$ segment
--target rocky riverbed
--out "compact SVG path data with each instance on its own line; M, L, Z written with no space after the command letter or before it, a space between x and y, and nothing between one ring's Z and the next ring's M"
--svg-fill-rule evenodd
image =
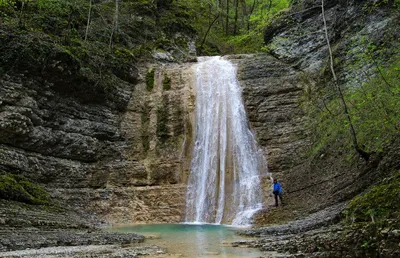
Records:
M134 233L125 233L109 232L100 228L105 226L104 222L95 219L94 215L87 214L83 214L70 210L66 210L60 205L45 206L31 205L13 201L0 200L0 257L78 257L87 256L94 257L98 256L119 257L136 257L139 255L160 254L166 251L158 246L148 246L141 244L145 241L145 237Z
M258 238L256 239L235 242L231 245L241 247L253 247L258 248L264 252L265 257L374 257L400 257L400 231L396 225L396 220L388 221L384 228L373 223L354 224L350 225L344 223L340 220L343 215L343 211L346 206L345 203L340 203L286 224L276 225L249 230L242 232L243 236L244 235Z
M123 245L125 246L117 245L88 245L84 246L50 247L38 249L32 249L20 251L16 251L4 252L0 253L1 257L127 257L131 258L138 257L144 255L157 255L164 254L165 250L157 246L137 246Z

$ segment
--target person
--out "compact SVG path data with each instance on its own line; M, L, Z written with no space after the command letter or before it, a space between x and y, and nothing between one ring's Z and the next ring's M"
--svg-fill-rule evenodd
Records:
M282 188L280 184L277 180L276 177L273 181L273 192L275 199L275 205L277 208L278 204L278 197L279 197L281 204L282 205L283 205L282 198Z

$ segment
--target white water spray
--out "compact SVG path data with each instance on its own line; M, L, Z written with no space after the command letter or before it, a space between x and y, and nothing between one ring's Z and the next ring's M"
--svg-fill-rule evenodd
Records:
M242 100L240 87L236 77L236 68L232 63L219 57L200 58L200 63L196 65L197 90L196 109L196 136L190 175L188 184L186 218L186 222L205 223L231 223L235 225L247 225L253 214L263 206L263 193L261 185L261 173L265 172L266 166L262 153L258 148L253 135L249 128L244 106Z

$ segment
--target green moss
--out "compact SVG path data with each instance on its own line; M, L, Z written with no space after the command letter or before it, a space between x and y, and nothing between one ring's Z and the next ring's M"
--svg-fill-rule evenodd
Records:
M114 50L114 54L116 58L119 58L127 62L130 62L134 57L134 53L128 49L126 48L120 47L116 47Z
M171 88L171 79L167 76L165 76L162 82L163 86L163 89L166 90L170 90Z
M150 93L154 87L154 81L155 69L151 69L146 75L146 88Z
M349 204L348 208L345 212L348 222L371 222L373 219L373 222L380 223L388 219L399 219L400 215L400 173L398 173L394 176L386 179L381 183L371 188L363 194L354 198Z
M150 147L149 136L149 130L150 112L149 107L147 102L145 102L142 108L141 117L141 137L143 149L146 154L149 149Z
M173 110L174 111L172 115L173 115L173 122L174 120L173 127L173 132L174 136L176 136L181 135L185 133L185 128L184 113L182 109L181 105L176 105Z
M41 205L50 203L50 199L49 195L46 190L42 187L29 181L29 180L22 176L7 173L0 176L0 199L11 200L31 204Z
M169 130L167 125L168 123L168 99L166 95L164 95L163 98L162 105L158 108L157 113L157 126L156 133L159 140L162 143L166 142L166 141L169 137Z
M21 176L19 181L18 179L18 183L33 197L31 201L35 204L47 204L50 202L50 198L48 192L42 187L29 181L25 178Z

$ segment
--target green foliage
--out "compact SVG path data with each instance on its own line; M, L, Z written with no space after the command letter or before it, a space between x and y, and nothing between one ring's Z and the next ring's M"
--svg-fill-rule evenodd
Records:
M346 210L348 222L372 222L372 217L375 223L380 223L387 219L399 219L400 215L400 173L398 173L394 176L386 179L379 184L371 188L363 194L356 197L351 201L349 202L347 210Z
M230 36L227 40L233 50L233 53L251 53L263 51L264 46L264 42L263 35L265 27L267 26L275 19L280 15L280 13L288 8L290 4L290 0L277 0L279 1L274 1L262 3L256 7L253 13L249 18L248 23L248 28L241 28L241 32L240 35L236 35Z
M13 16L14 14L17 10L15 3L17 1L13 0L0 0L0 23L1 21L1 20L8 21L10 20L10 16Z
M203 54L210 54L256 52L260 51L263 46L263 30L266 25L271 22L275 14L289 5L289 0L276 0L269 2L262 2L250 0L241 1L237 7L232 0L228 1L230 7L226 9L226 2L208 0L204 1L189 0L185 1L154 1L150 0L124 1L119 1L118 28L114 33L115 7L114 1L93 1L91 6L88 1L64 0L27 0L23 1L9 0L0 0L0 19L5 25L17 28L23 32L41 32L49 36L53 42L66 48L79 58L84 57L83 66L88 68L100 78L100 74L109 69L118 70L120 66L116 61L112 66L107 64L120 57L113 58L120 52L107 51L111 46L122 50L126 53L132 53L135 58L121 58L125 61L121 68L127 71L127 63L134 61L138 57L149 56L154 49L162 49L166 51L174 51L174 49L187 49L190 38L196 38L198 47ZM86 31L89 8L91 12L91 19ZM117 76L124 80L125 76ZM215 23L211 24L214 19Z
M349 113L354 127L357 133L357 138L360 146L367 152L381 152L385 146L391 142L393 138L399 134L400 126L400 114L399 110L400 104L400 58L387 67L376 67L376 75L367 82L344 91L344 98L349 107ZM351 137L349 133L349 123L346 116L344 115L341 103L335 92L333 91L330 99L325 99L327 92L321 92L312 102L318 100L318 104L312 104L306 109L312 119L309 125L313 131L314 143L314 153L326 146L333 145L341 145L351 149Z
M364 4L363 9L363 10L371 13L372 12L378 8L383 6L387 6L391 7L398 8L400 7L399 0L379 0L375 1L368 1Z
M188 8L194 28L197 32L199 36L197 42L198 51L203 55L210 55L234 53L240 53L257 52L261 51L264 44L263 39L263 32L266 25L270 23L279 12L289 6L289 0L259 1L247 0L239 2L238 8L234 5L235 1L198 1L190 0L185 2ZM229 3L229 8L225 8L227 2Z
M196 31L193 26L191 19L192 18L188 4L184 2L180 1L175 1L174 5L170 5L167 11L162 12L160 19L158 19L158 23L161 27L165 33L171 37L177 32L184 33L190 35L194 35Z
M165 76L162 82L163 86L163 89L166 90L170 90L171 88L171 79L167 76Z
M154 87L154 83L155 69L151 69L146 75L146 87L147 91L152 91L152 90Z
M2 57L0 70L1 74L23 70L28 64L30 74L40 73L50 62L55 48L67 54L78 62L75 70L80 72L90 84L96 85L100 92L108 92L118 79L133 83L137 82L137 74L134 65L138 59L150 56L151 52L158 48L168 51L172 51L177 47L184 51L187 46L188 37L186 33L193 35L195 32L190 21L191 17L188 6L181 2L170 1L163 3L150 0L128 1L120 1L118 12L118 27L115 31L116 10L114 1L93 1L91 6L90 1L62 0L27 0L23 1L9 0L1 0L0 5L0 33L4 33L0 47ZM89 23L87 27L89 9L91 14ZM161 43L158 39L165 39ZM72 85L70 82L63 85Z
M46 205L50 204L50 199L49 195L45 189L40 186L33 183L26 179L25 177L12 174L6 173L1 175L0 176L0 198L3 199L17 201L30 204L42 205Z

